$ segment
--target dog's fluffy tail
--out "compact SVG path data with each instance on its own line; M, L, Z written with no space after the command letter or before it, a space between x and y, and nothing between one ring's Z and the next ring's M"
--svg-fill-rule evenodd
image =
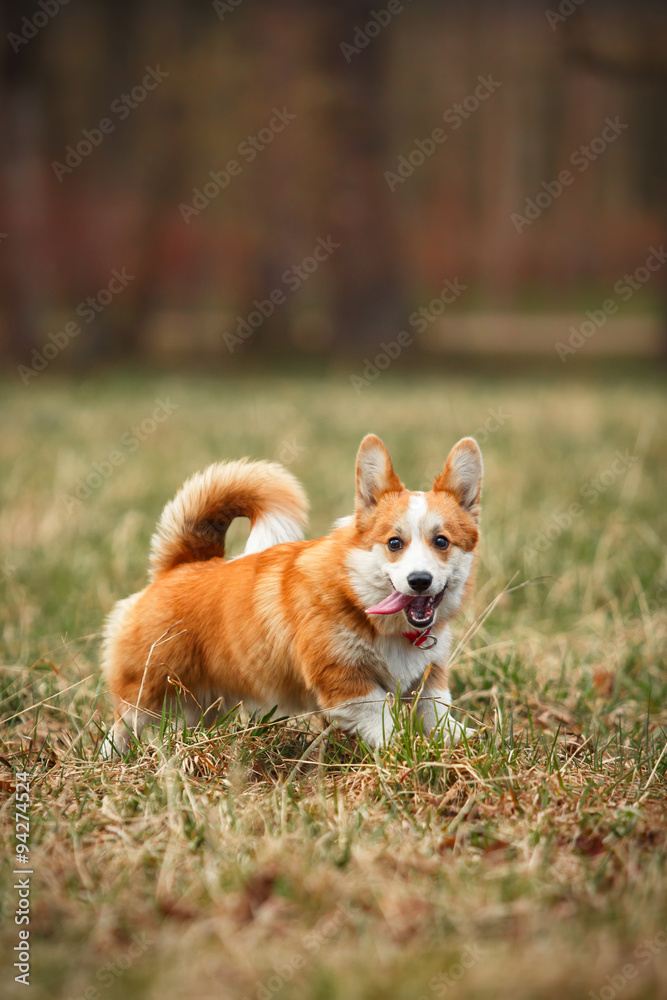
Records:
M308 501L301 486L292 474L278 463L239 461L214 464L189 478L173 500L165 507L151 542L150 578L183 563L206 560L225 555L225 536L231 521L237 517L249 517L252 528L243 554L262 551L272 545L301 539L307 520Z

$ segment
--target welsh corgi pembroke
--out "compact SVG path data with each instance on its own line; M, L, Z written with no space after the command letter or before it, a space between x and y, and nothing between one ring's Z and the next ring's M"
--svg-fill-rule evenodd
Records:
M309 503L298 481L279 464L244 460L214 464L191 477L164 510L152 540L148 586L118 603L107 620L103 646L103 669L116 701L116 720L103 746L103 757L123 754L148 723L159 721L165 707L187 725L208 724L241 702L249 712L277 707L280 716L320 712L347 732L355 732L374 748L390 740L394 731L393 697L413 700L425 734L441 723L449 743L458 742L466 730L451 718L447 671L451 643L449 623L473 589L479 532L482 456L474 438L457 442L429 492L407 490L394 471L387 449L377 436L365 436L357 454L355 512L337 522L328 536L302 541ZM232 520L240 515L250 519L251 529L243 555L225 559L225 535Z

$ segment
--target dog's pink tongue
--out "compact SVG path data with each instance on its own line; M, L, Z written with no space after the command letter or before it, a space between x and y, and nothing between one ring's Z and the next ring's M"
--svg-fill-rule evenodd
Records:
M365 610L367 614L392 614L402 610L410 603L413 598L398 591L395 592L378 604Z

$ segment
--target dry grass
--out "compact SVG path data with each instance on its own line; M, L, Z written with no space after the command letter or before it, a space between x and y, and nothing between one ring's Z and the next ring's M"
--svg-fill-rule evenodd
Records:
M3 391L0 455L4 500L0 521L2 692L3 994L9 997L302 998L514 998L667 996L665 665L667 567L664 541L667 437L662 387L650 380L602 385L480 380L394 382L389 373L357 397L344 376L324 381L95 380L77 385L52 381ZM95 662L100 622L113 601L142 585L149 535L161 507L189 472L215 459L250 454L289 462L313 500L313 534L350 509L354 451L363 432L383 435L405 480L416 489L435 473L456 437L486 425L494 409L502 421L482 445L486 461L483 566L475 605L457 627L458 637L508 583L535 582L505 594L456 657L452 681L457 706L481 724L485 739L451 751L412 732L408 717L399 743L377 755L335 732L308 756L317 728L307 719L288 725L269 718L249 726L233 715L217 730L158 738L124 763L102 765L96 752L112 711ZM13 981L14 767L31 771L32 979L30 993ZM69 513L63 498L116 448L124 461ZM179 408L133 451L121 438L168 396ZM615 450L637 458L614 472ZM132 958L132 934L146 935Z

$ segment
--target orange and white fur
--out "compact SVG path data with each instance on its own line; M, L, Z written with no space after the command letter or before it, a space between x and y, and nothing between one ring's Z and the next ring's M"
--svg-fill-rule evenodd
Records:
M267 711L276 705L281 716L321 711L336 724L377 747L391 738L394 726L390 704L398 690L407 699L422 688L416 707L427 733L440 723L451 742L462 739L463 727L448 716L451 703L446 670L450 647L449 622L472 590L478 535L483 459L473 438L464 438L453 449L429 492L407 491L396 474L383 442L369 434L362 442L357 456L355 512L339 521L327 536L313 541L301 540L307 512L307 497L294 477L278 464L242 461L215 464L190 478L164 510L152 541L150 582L144 590L116 604L106 624L102 666L117 703L116 721L103 746L103 756L124 753L146 725L159 720L165 706L189 724L210 723L241 701L247 711ZM247 516L252 526L244 554L230 560L224 557L225 534L232 519Z

